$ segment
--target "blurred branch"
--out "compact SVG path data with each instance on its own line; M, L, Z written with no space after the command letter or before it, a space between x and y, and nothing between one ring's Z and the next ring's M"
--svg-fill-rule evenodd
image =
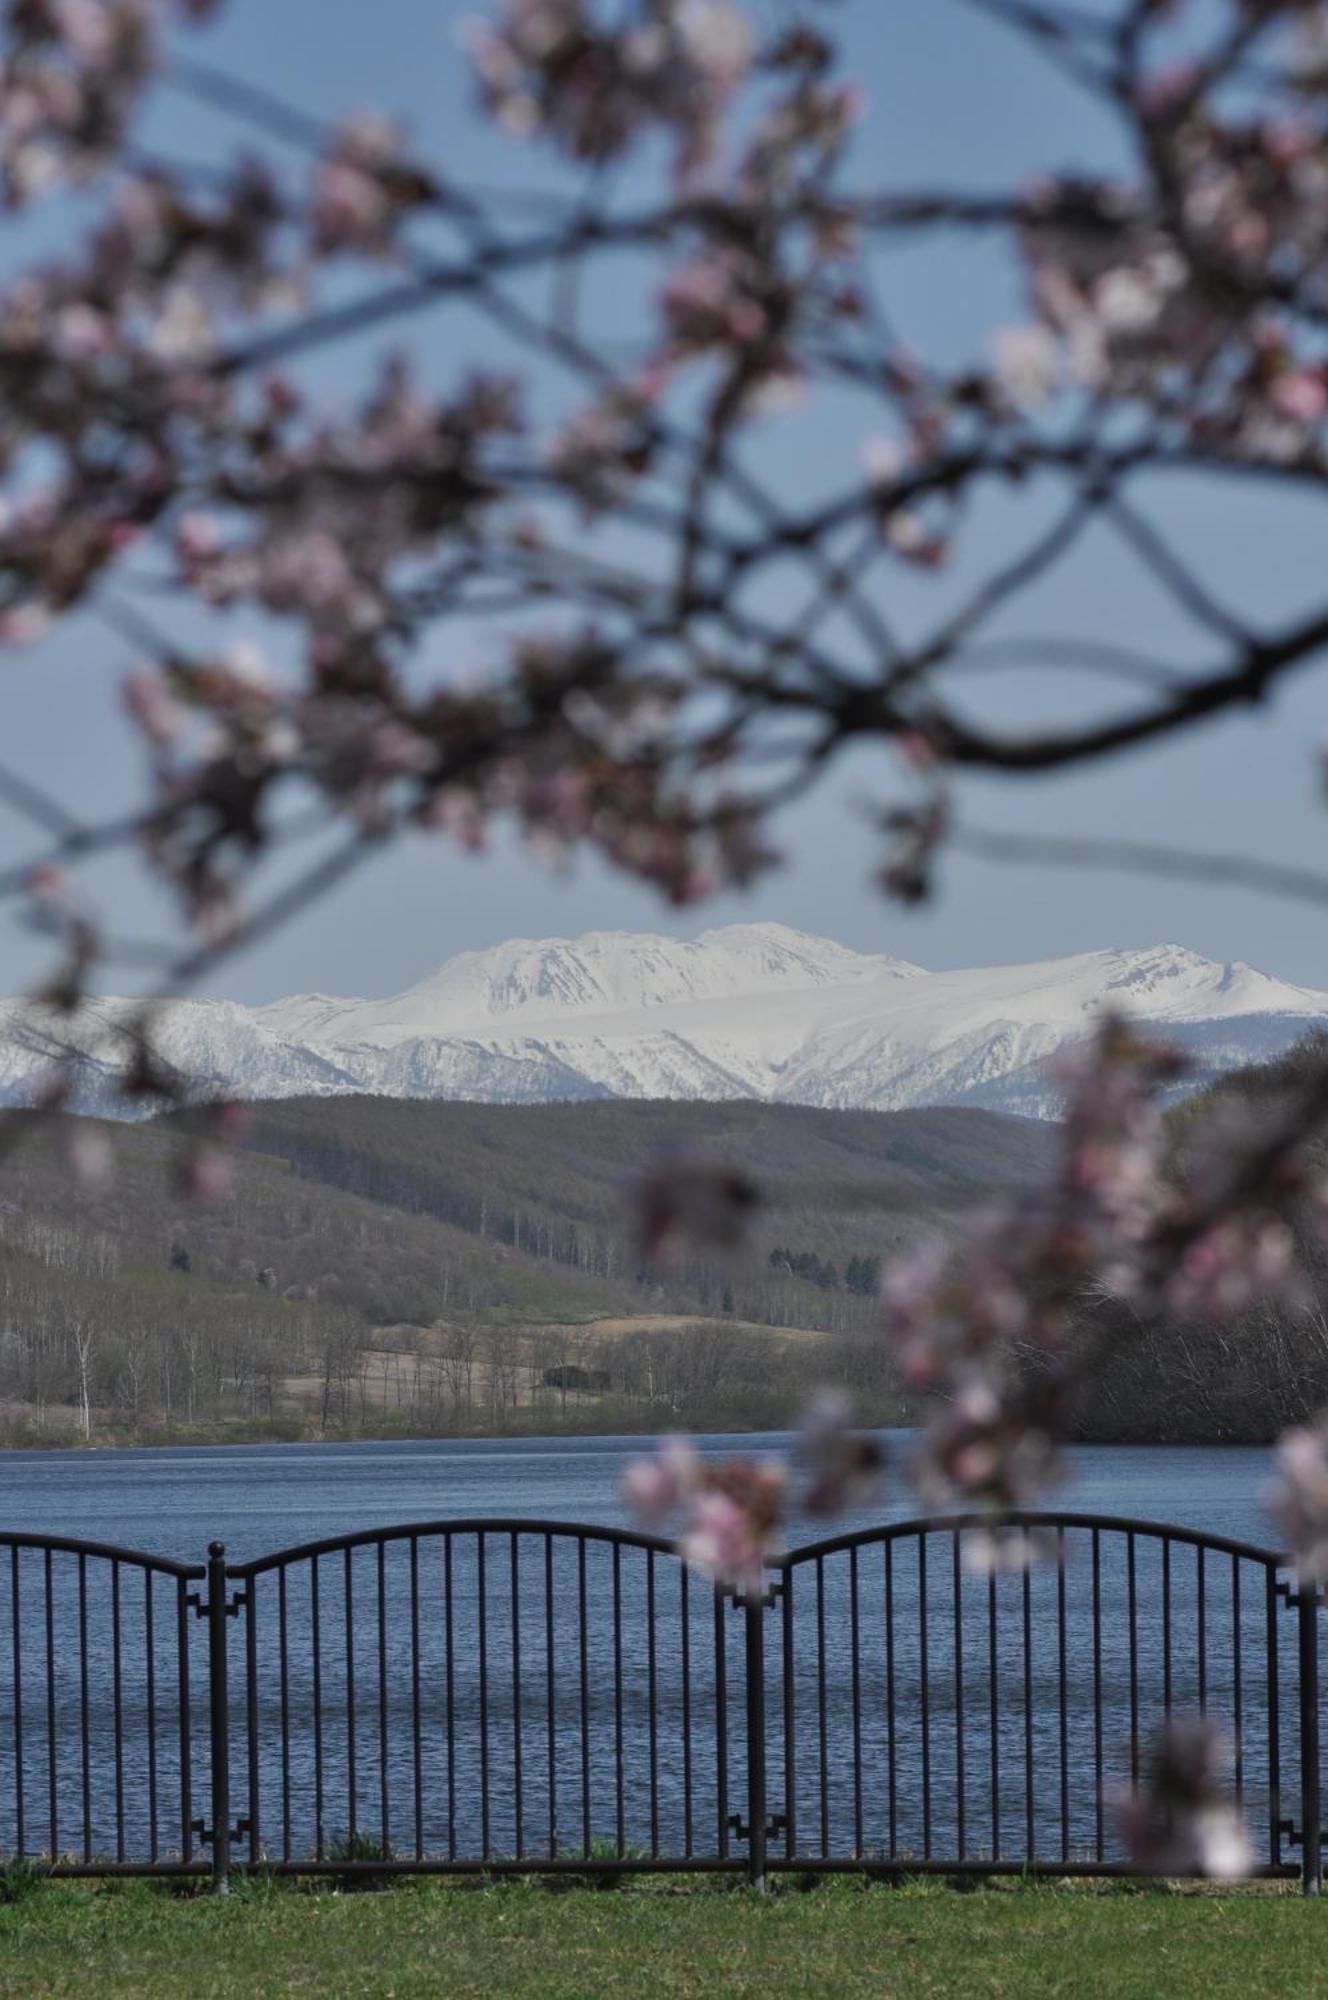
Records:
M961 824L949 834L949 843L957 851L985 861L1026 865L1108 870L1215 887L1235 887L1328 909L1328 874L1230 853L1198 853L1163 844L1106 837L1010 834Z

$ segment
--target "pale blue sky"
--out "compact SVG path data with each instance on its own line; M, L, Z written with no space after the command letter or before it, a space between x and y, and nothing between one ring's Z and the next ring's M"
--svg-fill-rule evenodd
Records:
M861 755L780 828L790 863L754 892L677 916L646 891L583 858L561 879L502 840L493 856L472 861L433 841L398 849L335 898L225 972L211 989L254 1001L301 988L380 994L413 982L451 952L521 935L573 934L591 928L656 928L686 934L724 922L768 917L933 966L991 963L1169 939L1328 989L1328 926L1311 911L1242 892L948 860L937 904L914 914L882 901L868 885L876 851L861 809L899 791L891 760ZM869 104L854 162L858 182L1004 188L1039 170L1113 160L1116 140L1097 114L998 30L951 0L844 0L827 15L841 24ZM1328 712L1328 677L1317 671L1288 687L1266 714L1214 723L1184 742L1087 775L1028 782L968 781L959 798L965 816L992 828L1112 834L1328 866L1328 815L1316 766ZM455 26L486 1L231 0L220 28L197 44L198 52L316 112L372 103L401 115L423 149L477 180L548 176L548 158L498 138L475 119ZM118 710L117 680L133 656L86 620L35 654L6 664L7 755L91 814L131 802L138 753ZM1172 530L1234 602L1280 619L1323 587L1325 506L1223 498L1194 483L1172 491ZM1018 295L995 249L965 240L941 253L893 252L882 276L892 314L926 352L947 360L981 348L984 327L1014 315ZM1095 633L1163 647L1179 642L1174 615L1102 539L1043 598L1036 629ZM815 491L837 489L858 472L862 441L846 411L834 408L769 426L756 448L760 462ZM881 601L905 629L940 610L979 556L1002 546L1002 523L976 520L972 554L955 574L924 581L882 571ZM431 380L493 356L478 322L418 320L407 331ZM158 144L194 156L233 142L235 128L193 104L164 100L154 128ZM115 865L92 878L126 930L149 931L162 908L138 871ZM1067 699L1053 675L1001 682L1000 711L1008 722ZM39 968L40 949L6 920L0 987L14 989ZM345 358L321 364L331 394L355 378ZM19 829L0 824L0 855L25 852ZM594 301L601 314L615 311L611 293Z

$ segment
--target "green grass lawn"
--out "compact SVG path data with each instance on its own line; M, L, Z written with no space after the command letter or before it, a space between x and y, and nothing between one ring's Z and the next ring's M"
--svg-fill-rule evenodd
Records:
M760 1899L745 1887L649 1882L609 1891L515 1883L479 1888L412 1883L375 1894L242 1885L225 1901L173 1894L156 1885L40 1885L0 1908L0 1995L181 2000L181 1996L374 1996L374 2000L473 1995L572 2000L572 1996L705 1995L814 2000L814 1996L1067 1996L1123 2000L1328 1995L1328 1906L1256 1890L1216 1893L1067 1886L952 1888L829 1883L803 1891L789 1884Z

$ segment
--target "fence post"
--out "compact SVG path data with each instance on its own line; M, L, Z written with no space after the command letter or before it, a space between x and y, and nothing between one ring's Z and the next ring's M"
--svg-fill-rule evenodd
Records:
M1322 1885L1319 1720L1319 1669L1318 1636L1319 1591L1317 1585L1302 1581L1297 1592L1298 1631L1301 1788L1302 1894L1317 1897Z
M209 1727L211 1798L211 1876L213 1893L221 1895L228 1893L230 1866L230 1767L228 1669L228 1591L225 1544L216 1540L208 1546L207 1601L209 1678Z
M746 1639L746 1738L748 1785L747 1808L748 1836L748 1874L751 1885L762 1892L766 1889L766 1830L767 1826L764 1632L767 1596L762 1590L748 1591L744 1600Z

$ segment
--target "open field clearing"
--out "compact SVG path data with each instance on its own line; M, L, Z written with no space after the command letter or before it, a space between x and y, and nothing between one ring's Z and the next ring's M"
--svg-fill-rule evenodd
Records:
M594 1408L608 1383L594 1384L594 1373L611 1365L614 1350L627 1340L698 1335L708 1328L726 1344L744 1336L766 1344L772 1356L823 1343L830 1337L821 1329L771 1326L762 1322L684 1314L645 1314L598 1317L579 1322L532 1323L470 1329L442 1324L425 1327L399 1325L376 1329L370 1345L358 1351L354 1376L346 1385L344 1405L362 1418L372 1410L407 1420L421 1411L445 1408L463 1419L475 1411ZM275 1407L317 1417L327 1388L323 1374L307 1371L288 1375L275 1384Z

